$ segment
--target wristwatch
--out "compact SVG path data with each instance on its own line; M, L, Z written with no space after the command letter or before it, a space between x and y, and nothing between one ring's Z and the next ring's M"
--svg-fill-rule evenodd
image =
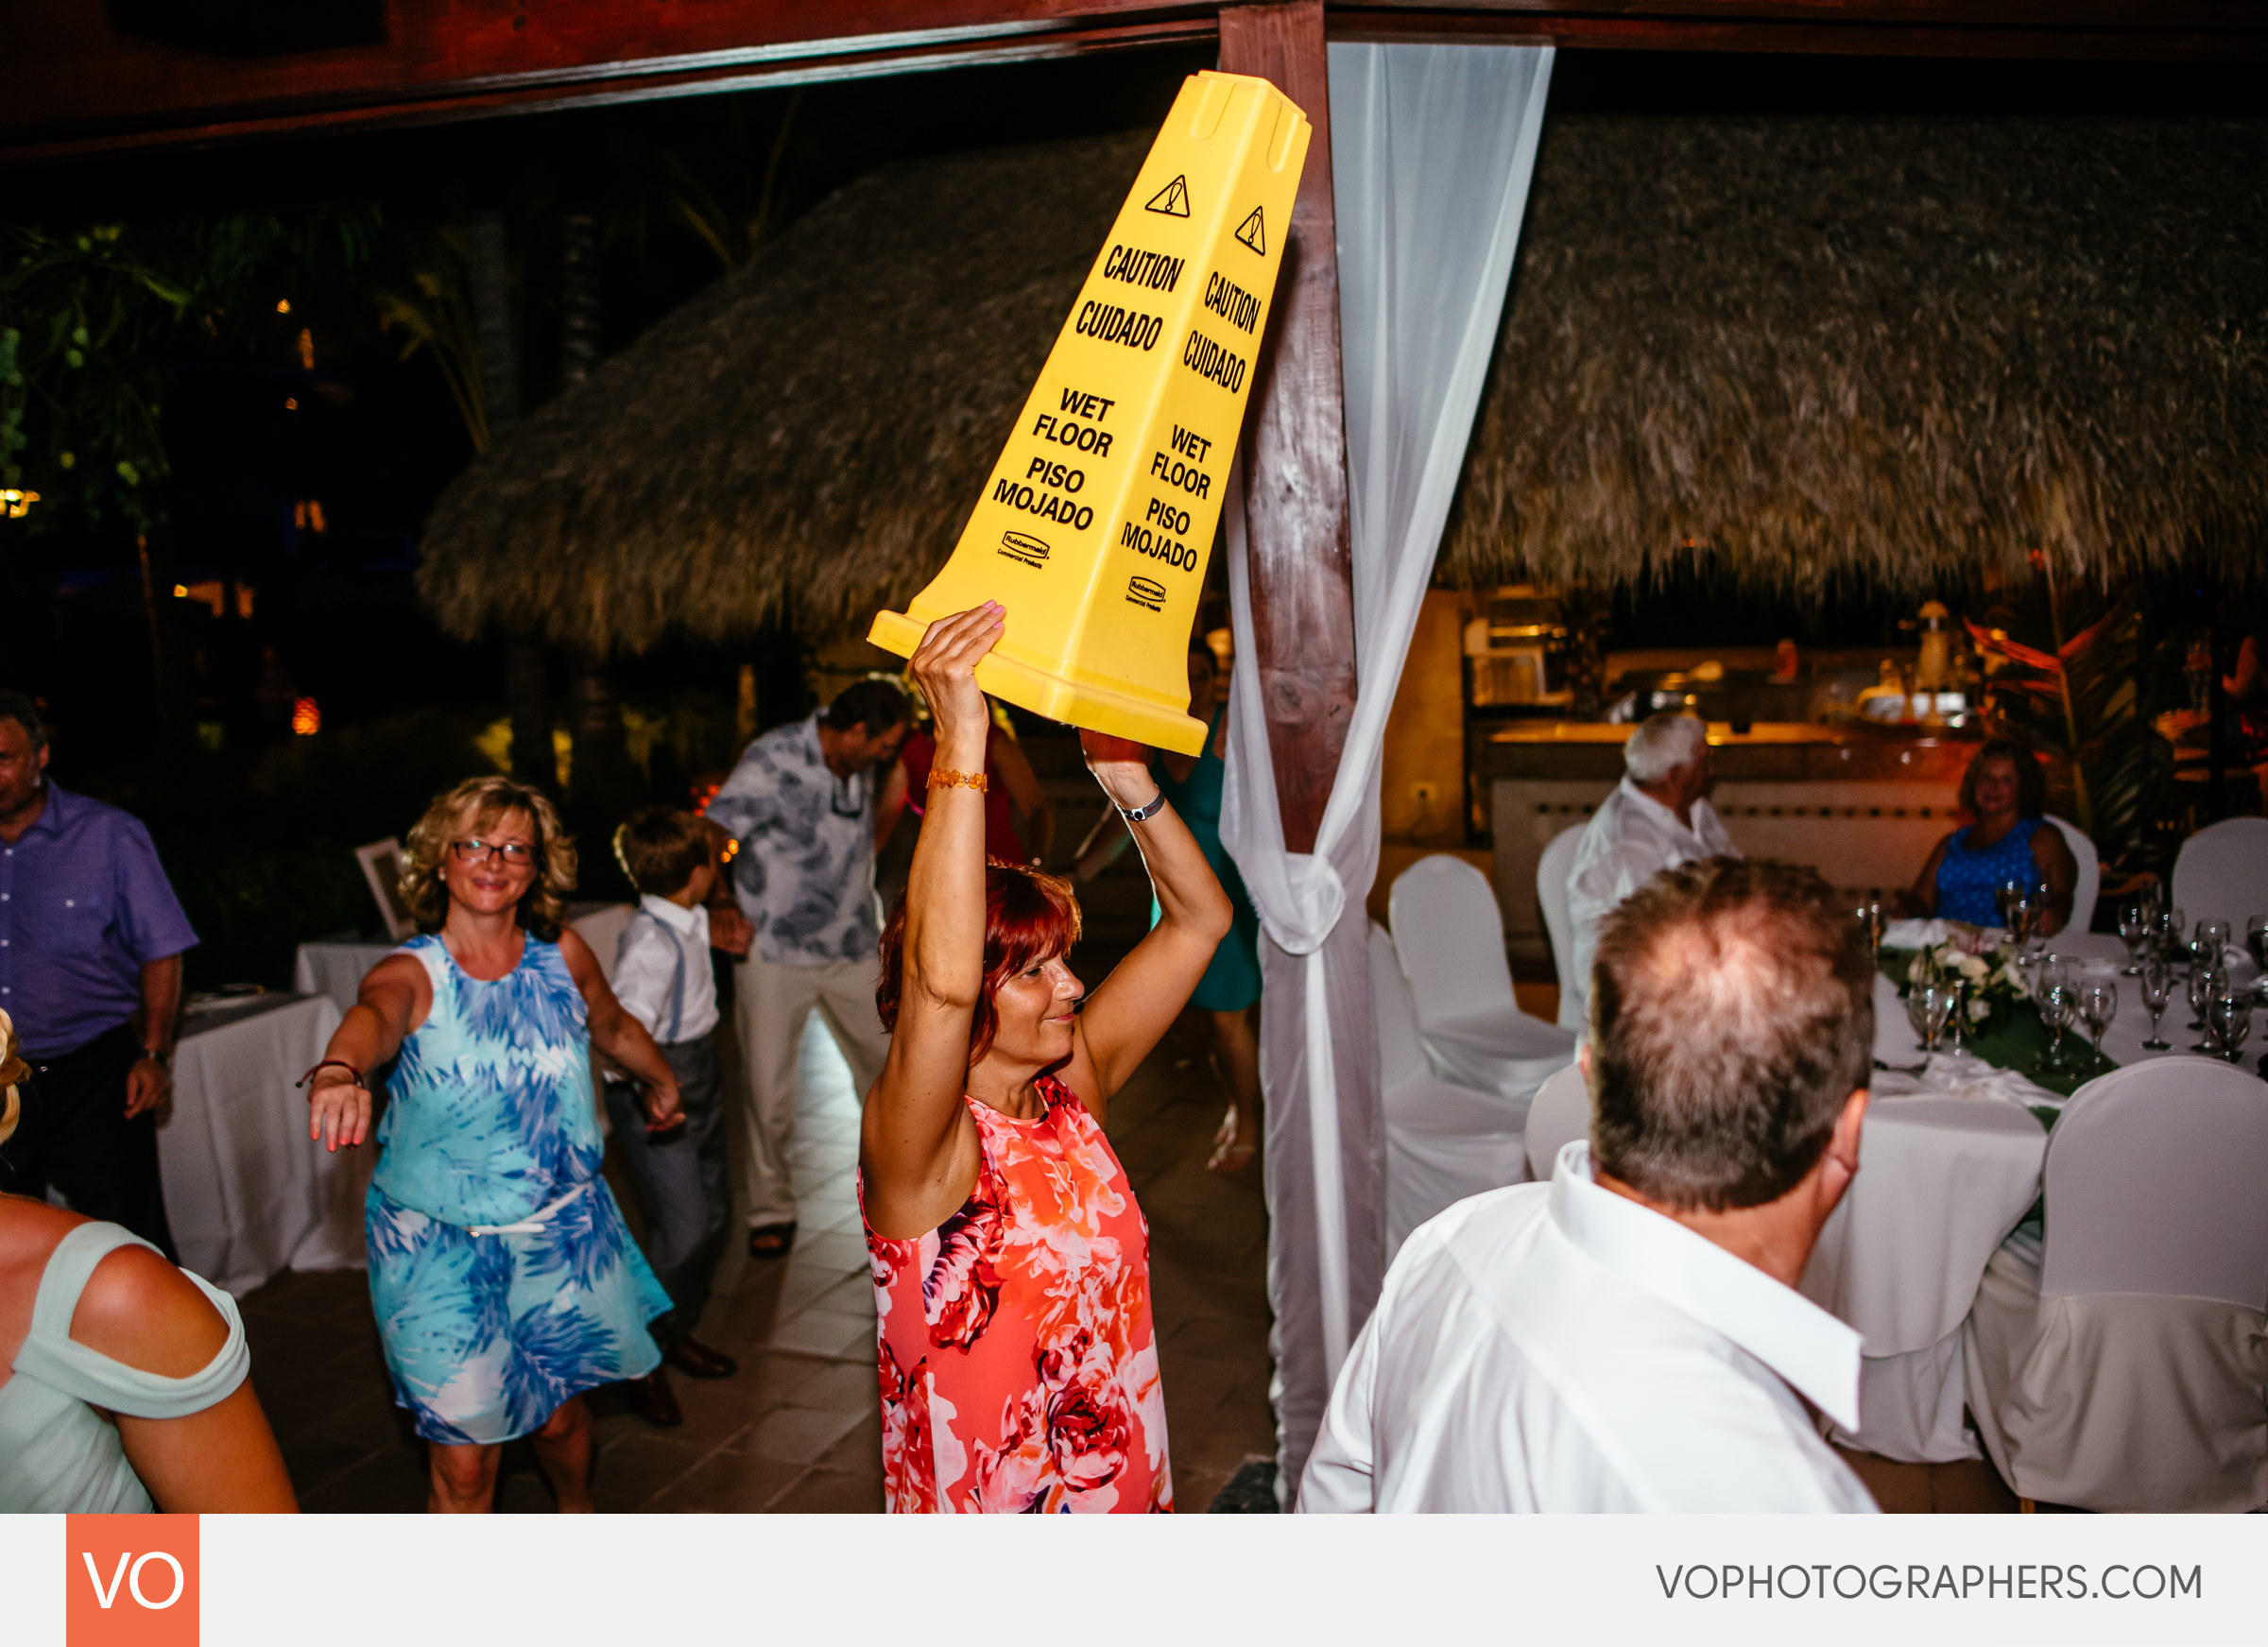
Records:
M1166 798L1161 786L1158 792L1148 802L1138 808L1120 807L1121 815L1129 822L1143 822L1158 815L1165 806Z
M146 1059L157 1062L167 1074L171 1075L171 1053L163 1048L151 1048L145 1046L142 1055Z

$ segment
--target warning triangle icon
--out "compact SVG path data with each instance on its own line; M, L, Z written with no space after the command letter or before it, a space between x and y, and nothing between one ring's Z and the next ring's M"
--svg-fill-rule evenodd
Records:
M1191 216L1191 212L1186 174L1177 176L1146 203L1145 210L1153 213L1185 218Z
M1239 226L1235 232L1235 238L1257 254L1265 255L1264 226L1262 209L1256 206L1254 210Z

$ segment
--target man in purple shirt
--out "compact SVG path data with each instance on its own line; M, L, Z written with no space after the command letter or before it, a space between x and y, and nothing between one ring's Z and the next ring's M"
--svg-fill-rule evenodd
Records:
M176 1259L160 1184L154 1112L167 1093L184 952L197 941L141 822L115 808L62 791L44 777L48 755L43 724L31 699L0 690L0 1006L9 1012L33 1075L21 1090L22 1124L0 1150L0 1190L39 1197L51 1186L88 1217L118 1223Z

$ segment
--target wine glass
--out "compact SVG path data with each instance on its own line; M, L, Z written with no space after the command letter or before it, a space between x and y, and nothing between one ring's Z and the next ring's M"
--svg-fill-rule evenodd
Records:
M2193 956L2217 969L2225 968L2225 952L2232 935L2231 923L2221 919L2202 918L2197 923L2192 947Z
M2127 950L2128 963L2122 970L2123 976L2139 976L2140 952L2150 935L2149 913L2146 906L2138 900L2122 904L2119 911L2117 931Z
M2095 1053L2101 1057L2104 1034L2115 1018L2118 1007L2118 986L2108 980L2089 979L2084 983L2079 991L2078 1005L2081 1020L2090 1034Z
M2206 1015L2207 1006L2217 995L2227 992L2227 977L2225 969L2197 965L2192 967L2188 985L2188 1001L2196 1017L2187 1027L2205 1032L2203 1038L2189 1049L2191 1053L2211 1054L2217 1051Z
M1867 937L1871 956L1879 963L1879 951L1888 922L1883 905L1878 901L1870 900L1857 907L1855 915Z
M2049 1048L2033 1066L2034 1072L2059 1073L2064 1067L2061 1050L2063 1032L2072 1021L2077 1005L2073 986L2060 969L2043 969L2042 985L2036 1000L2041 1022L2052 1031L2053 1038Z
M2174 982L2171 968L2162 956L2153 955L2144 961L2139 978L2141 1002L2151 1017L2151 1034L2142 1043L2144 1049L2154 1051L2170 1050L2171 1045L2160 1034L2159 1020L2173 998Z
M2245 936L2246 946L2263 975L2268 975L2268 914L2256 914L2248 918Z
M1938 1039L1945 1026L1951 1003L1951 992L1949 986L1935 980L1925 980L1913 985L1908 999L1908 1020L1919 1038L1925 1056L1936 1053Z
M1946 981L1950 997L1945 1023L1946 1050L1950 1056L1960 1057L1966 1055L1966 1035L1967 1021L1967 983L1962 976L1955 974Z
M2208 1003L2207 1017L2218 1055L2233 1064L2241 1062L2241 1048L2251 1028L2251 1004L2247 996L2225 989Z
M2179 906L2161 905L2156 912L2155 940L2159 948L2178 969L2182 963L2178 957L2184 951L2180 936L2185 929L2185 914Z

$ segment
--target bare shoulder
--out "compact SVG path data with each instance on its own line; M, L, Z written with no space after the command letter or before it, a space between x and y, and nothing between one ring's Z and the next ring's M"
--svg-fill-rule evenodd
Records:
M597 973L600 969L595 954L582 935L572 926L562 925L557 941L562 959L572 974L579 981L588 973Z
M203 1369L228 1342L228 1322L187 1276L154 1251L137 1244L119 1248L104 1258L88 1280L71 1322L71 1338L126 1365L164 1377L184 1379Z
M2031 837L2031 846L2035 857L2043 864L2075 864L2076 860L2060 828L2052 820L2043 815Z
M365 974L361 986L362 993L372 989L407 988L414 992L430 986L430 980L423 965L412 954L394 952L384 957Z

